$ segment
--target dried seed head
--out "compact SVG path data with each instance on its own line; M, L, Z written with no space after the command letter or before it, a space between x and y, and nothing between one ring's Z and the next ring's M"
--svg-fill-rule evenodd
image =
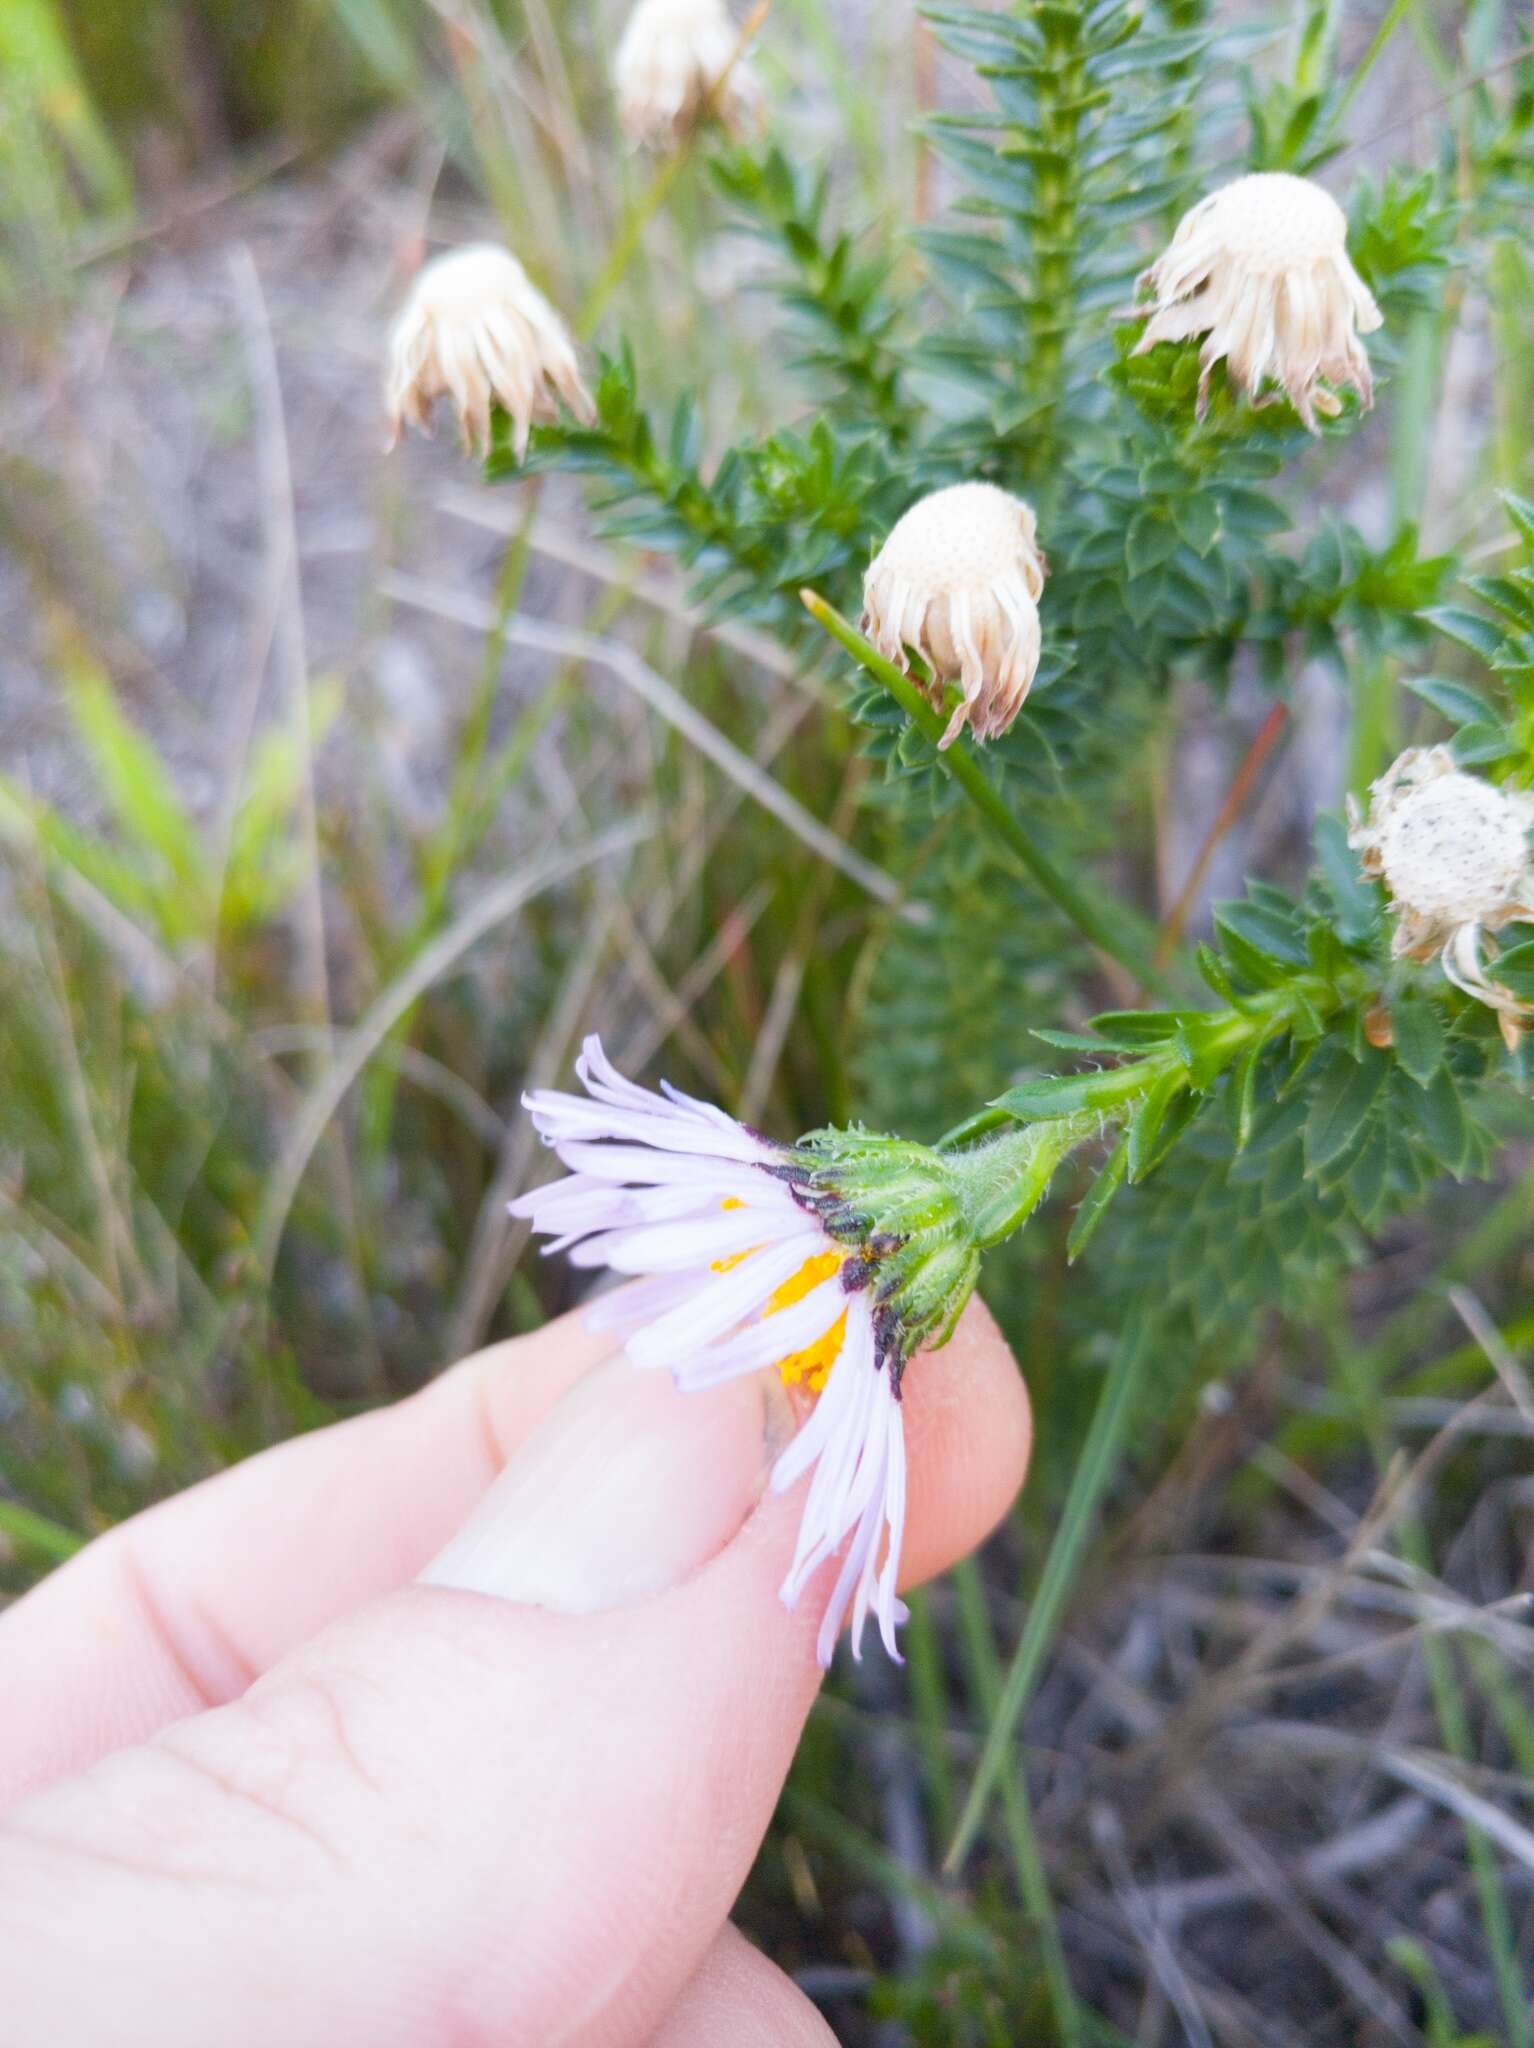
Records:
M741 34L720 0L638 0L618 47L613 67L621 127L632 143L660 148L679 142L694 126L713 102L713 111L733 131L758 127L765 109L761 87L745 56L737 54Z
M1516 899L1528 866L1528 847L1512 801L1493 786L1467 774L1453 774L1424 785L1391 812L1380 832L1380 869L1393 896L1428 916L1460 922L1505 918Z
M1504 789L1458 769L1448 748L1409 749L1372 788L1368 821L1354 824L1349 842L1363 852L1366 872L1383 878L1399 911L1442 928L1475 922L1492 929L1522 914L1530 871L1529 828L1534 822L1534 797Z
M434 260L421 270L392 330L386 385L386 407L395 441L404 421L429 432L431 407L440 395L452 400L465 448L483 452L490 444L492 399L500 402L512 419L517 458L524 456L532 423L556 420L559 399L583 422L595 416L592 401L581 380L574 346L565 324L508 250L492 244L471 244Z
M1424 960L1439 952L1448 979L1498 1012L1506 1036L1514 1037L1529 1008L1493 976L1486 961L1486 937L1514 920L1534 918L1534 866L1529 837L1534 825L1534 793L1510 791L1459 770L1448 748L1408 749L1372 787L1366 819L1350 800L1350 845L1361 853L1364 872L1385 882L1398 920L1392 948L1397 955Z
M939 744L948 747L968 723L977 740L997 737L1014 723L1033 681L1040 655L1041 633L1038 606L1046 571L1031 507L990 484L971 483L940 490L918 501L899 519L865 576L863 628L880 652L906 670L908 646L917 652L931 672L933 701L941 706L943 685L957 679L964 693Z
M1323 383L1354 389L1366 409L1373 402L1369 360L1359 337L1383 324L1379 308L1347 256L1345 215L1329 194L1308 180L1280 172L1246 176L1208 195L1183 217L1168 248L1138 283L1155 297L1149 322L1135 353L1203 333L1198 412L1204 412L1213 365L1224 358L1231 378L1255 404L1266 403L1261 387L1270 379L1283 387L1308 428L1317 432L1316 413L1335 418L1341 402Z

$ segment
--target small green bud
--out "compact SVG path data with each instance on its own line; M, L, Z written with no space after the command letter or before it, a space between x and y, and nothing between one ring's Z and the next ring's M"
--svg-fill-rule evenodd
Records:
M974 1289L980 1269L980 1248L967 1217L953 1161L924 1146L856 1128L821 1130L802 1139L795 1152L796 1194L833 1240L853 1248L842 1273L847 1290L872 1289L876 1341L897 1393L906 1362L919 1347L945 1342Z
M1066 1119L1018 1128L993 1141L950 1154L861 1128L820 1130L801 1139L785 1175L831 1239L853 1248L842 1275L849 1292L868 1287L874 1292L876 1340L897 1389L906 1362L917 1348L945 1343L976 1285L983 1250L1018 1228L1041 1197L1060 1158L1088 1133L1086 1119Z

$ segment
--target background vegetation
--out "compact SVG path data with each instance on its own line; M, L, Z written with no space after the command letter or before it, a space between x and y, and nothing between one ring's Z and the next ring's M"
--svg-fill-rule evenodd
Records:
M503 1208L537 1164L516 1095L563 1073L582 1032L786 1135L850 1116L926 1138L1078 1054L1057 1035L1144 1002L1146 981L1093 950L938 775L929 746L803 614L803 583L851 610L871 544L921 487L978 470L1034 497L1051 563L1040 685L990 766L1012 812L1141 954L1162 930L1171 1007L1378 961L1384 936L1334 817L1405 742L1454 735L1464 758L1530 779L1533 306L1530 24L1498 0L1251 12L1185 0L931 11L779 0L760 41L774 121L762 148L705 144L657 170L617 148L604 65L615 9L590 0L293 0L112 9L15 0L0 13L6 391L0 421L0 1530L13 1591L98 1528L264 1442L411 1387L461 1350L568 1306L569 1273L531 1260ZM1256 1130L1237 1161L1223 1084L1158 1171L1117 1198L1073 1274L1093 1157L986 1273L1035 1395L1040 1462L1013 1523L984 1558L915 1604L907 1666L838 1671L818 1711L741 1915L854 2043L1509 2041L1534 2039L1534 1721L1528 1706L1531 1114L1489 1027L1422 974L1389 1058L1325 1043L1296 1097L1276 1063L1252 1076ZM1353 252L1386 309L1381 408L1311 445L1282 406L1254 416L1218 392L1211 430L1190 435L1191 353L1128 362L1108 314L1189 198L1241 164L1313 170L1351 206ZM502 232L606 358L597 428L540 437L536 479L483 489L443 447L379 458L378 362L385 319L425 244ZM1107 1505L1094 1515L1079 1483L1103 1389L1125 1388ZM943 1862L983 1752L1001 1772L957 1867ZM1219 951L1202 994L1183 930Z

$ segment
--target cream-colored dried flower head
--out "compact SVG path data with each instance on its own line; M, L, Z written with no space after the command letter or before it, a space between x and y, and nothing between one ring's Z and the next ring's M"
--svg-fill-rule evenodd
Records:
M1510 1047L1534 1010L1494 977L1487 962L1488 936L1516 919L1534 919L1534 858L1529 839L1534 826L1534 793L1507 790L1460 770L1447 747L1407 750L1371 788L1367 817L1349 799L1349 844L1360 853L1364 873L1384 881L1397 919L1393 948L1395 955L1424 960L1439 953L1447 977L1472 997L1495 1009Z
M560 400L583 423L594 418L594 406L581 378L573 341L562 319L508 251L494 244L472 244L431 261L420 272L391 332L385 396L393 441L405 422L429 432L432 405L439 396L452 400L465 448L484 452L490 445L492 401L498 401L511 417L517 458L524 457L532 424L555 421Z
M740 48L741 32L720 0L638 0L618 47L613 66L620 123L630 142L660 148L676 143L710 110L734 131L758 128L764 115L764 99L758 79Z
M1262 388L1270 380L1284 388L1308 429L1317 432L1316 413L1335 418L1341 401L1323 385L1352 388L1366 409L1372 404L1372 375L1360 335L1381 327L1383 315L1346 253L1346 216L1333 198L1313 182L1284 172L1245 176L1205 197L1182 218L1166 251L1139 279L1138 289L1155 297L1137 355L1164 341L1207 335L1200 357L1199 414L1205 410L1214 365L1225 358L1231 379L1258 405L1266 402Z
M907 671L907 648L916 651L931 673L930 695L941 709L945 684L957 679L963 694L938 745L949 747L967 724L979 741L999 736L1015 721L1031 686L1040 658L1041 631L1038 607L1047 567L1038 546L1034 513L1027 504L986 482L944 488L921 499L902 516L878 552L865 576L863 630L883 655Z

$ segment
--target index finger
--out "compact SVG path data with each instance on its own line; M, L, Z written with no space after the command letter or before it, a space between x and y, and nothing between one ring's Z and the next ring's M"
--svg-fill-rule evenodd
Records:
M574 1314L528 1336L477 1353L402 1402L274 1447L142 1513L96 1540L0 1616L0 1656L8 1675L0 1705L0 1806L41 1781L83 1768L108 1752L146 1739L174 1720L235 1698L291 1649L344 1613L408 1582L441 1547L515 1450L574 1382L614 1348Z

